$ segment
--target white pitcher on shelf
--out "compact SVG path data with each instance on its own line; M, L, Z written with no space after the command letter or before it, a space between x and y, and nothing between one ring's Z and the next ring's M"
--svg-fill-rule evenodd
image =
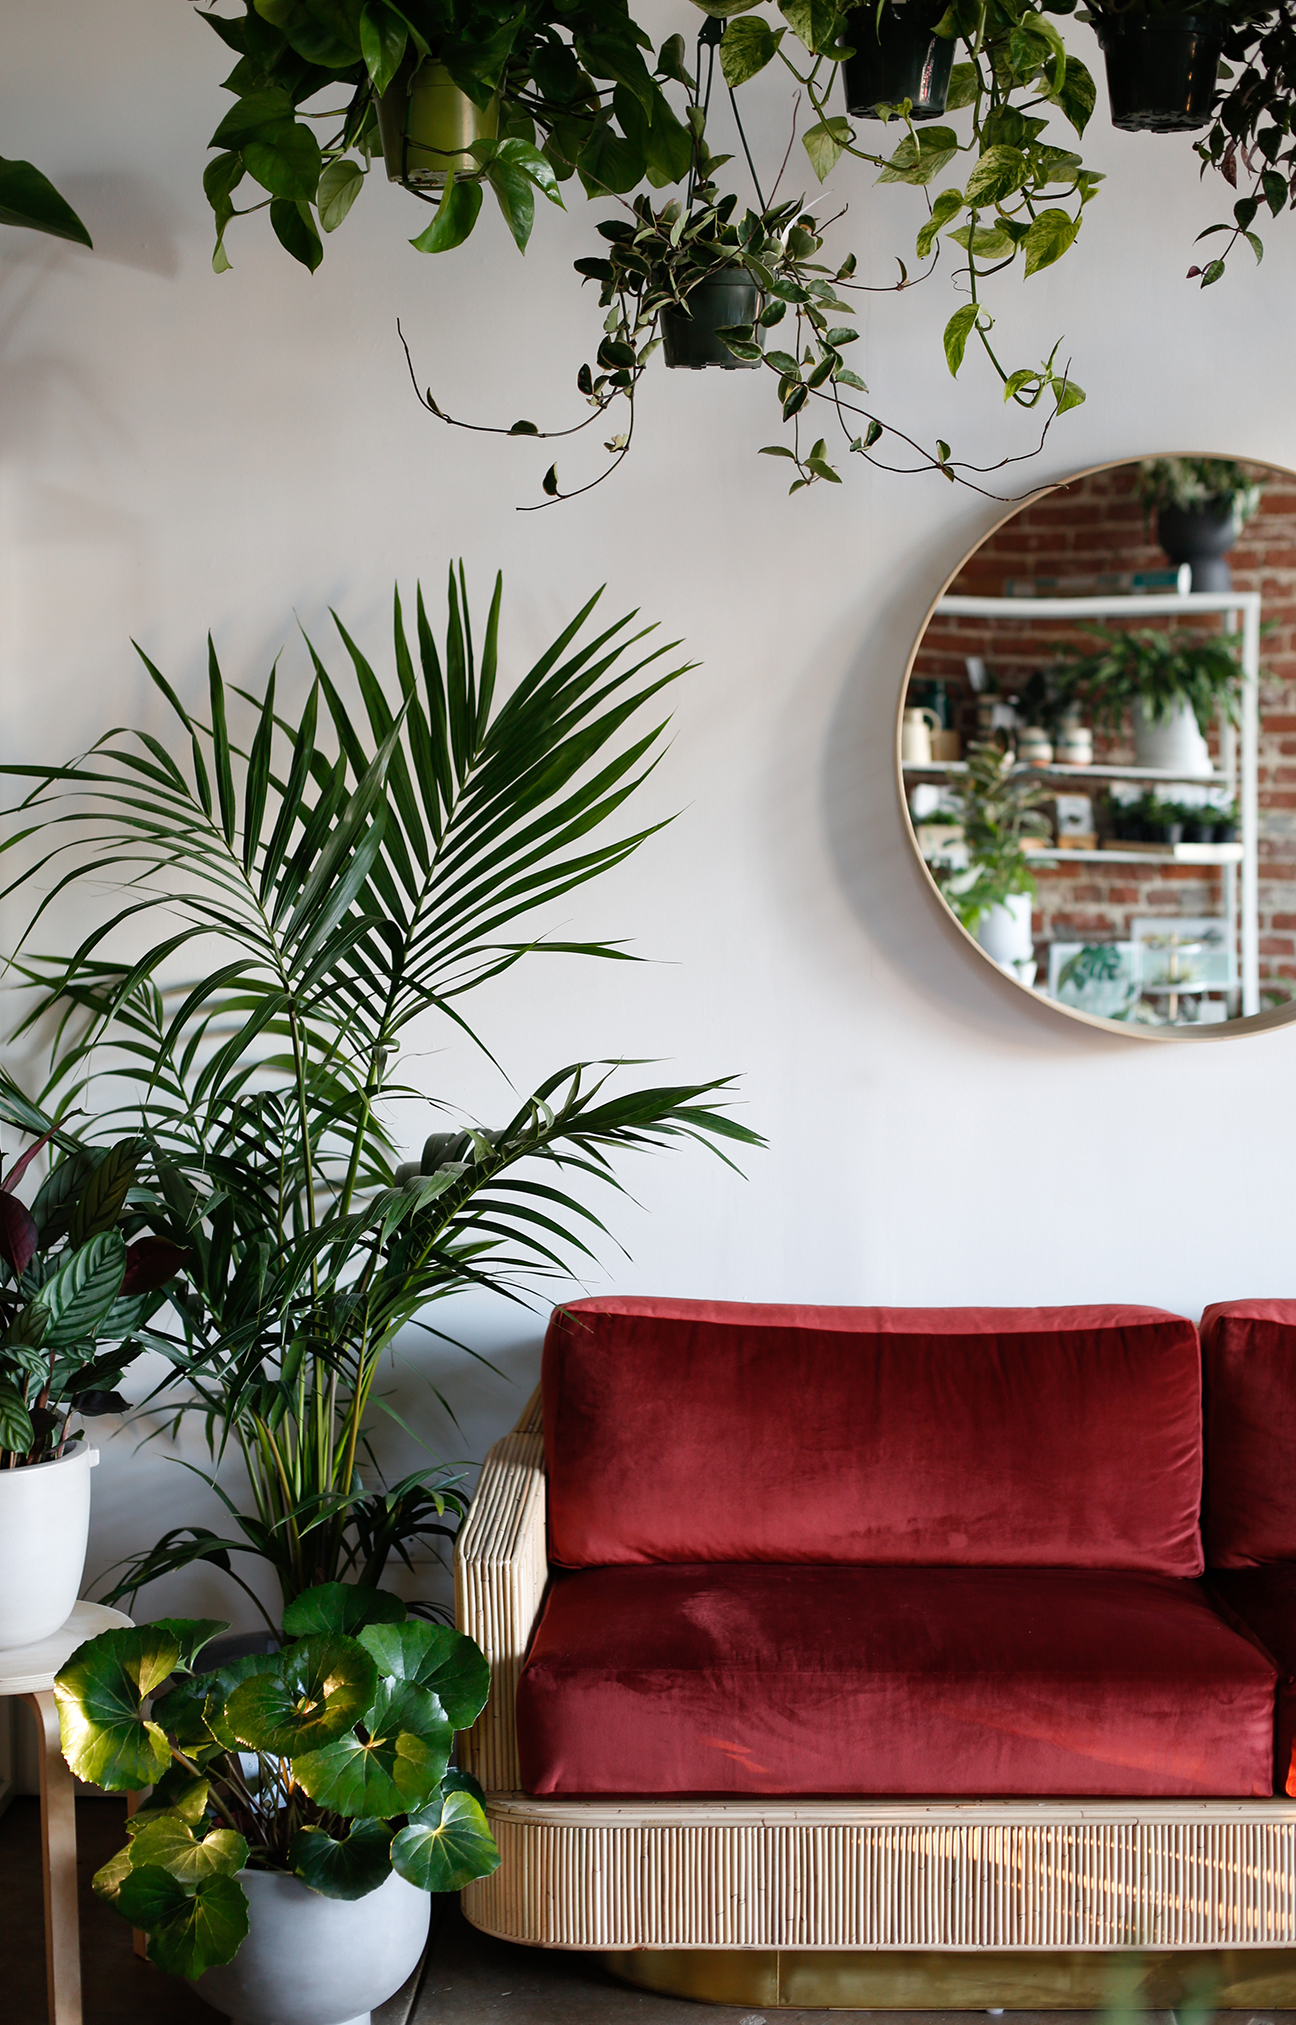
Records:
M942 728L941 721L936 712L926 707L904 709L901 724L901 760L903 765L928 766L933 763L932 734Z

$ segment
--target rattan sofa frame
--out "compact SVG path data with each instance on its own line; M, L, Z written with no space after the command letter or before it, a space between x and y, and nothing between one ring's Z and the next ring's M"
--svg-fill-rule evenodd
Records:
M480 1644L491 1665L492 1697L466 1741L465 1763L482 1784L502 1863L463 1892L464 1911L474 1926L506 1942L604 1953L618 1974L653 1988L726 2002L854 2008L1080 2008L1107 2000L1118 1965L1136 1962L1123 1991L1128 2000L1161 2009L1207 1979L1221 2008L1296 2008L1296 1801L1281 1799L1098 1800L780 1799L598 1801L531 1797L521 1790L515 1720L517 1682L548 1582L544 1453L538 1392L513 1430L491 1449L455 1552L457 1624Z

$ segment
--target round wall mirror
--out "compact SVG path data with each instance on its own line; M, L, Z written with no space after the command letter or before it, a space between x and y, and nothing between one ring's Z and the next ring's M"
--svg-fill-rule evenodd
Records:
M897 768L911 839L932 885L973 952L1015 985L1069 1016L1145 1037L1221 1036L1296 1017L1296 473L1222 458L1163 457L1101 467L1051 489L1009 515L960 566L934 604L909 660L897 715Z

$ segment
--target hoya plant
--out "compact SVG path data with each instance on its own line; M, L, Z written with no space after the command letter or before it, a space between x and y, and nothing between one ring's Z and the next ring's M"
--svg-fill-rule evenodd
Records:
M147 1324L184 1261L184 1250L168 1238L150 1234L134 1183L145 1148L137 1138L93 1148L49 1127L8 1076L0 1070L0 1120L39 1132L0 1182L0 1466L11 1468L61 1459L86 1417L126 1410L117 1388L123 1374L147 1346ZM55 1150L48 1172L26 1205L18 1192L31 1168L53 1141Z
M204 1669L202 1651L225 1626L212 1620L166 1620L104 1632L80 1646L54 1680L64 1756L73 1773L112 1792L148 1792L146 1803L127 1823L128 1840L92 1880L97 1895L148 1936L148 1958L170 1973L191 1978L233 1959L249 1929L248 1899L239 1875L248 1869L290 1876L324 1897L356 1901L379 1888L393 1871L428 1893L452 1891L498 1868L499 1858L475 1779L450 1764L455 1733L471 1726L488 1699L490 1668L474 1641L450 1628L409 1619L398 1598L382 1592L325 1584L301 1595L285 1613L280 1649Z

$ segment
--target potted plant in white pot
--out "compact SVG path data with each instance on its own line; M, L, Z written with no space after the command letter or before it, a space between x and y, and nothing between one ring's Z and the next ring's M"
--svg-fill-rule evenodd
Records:
M149 1792L149 1799L127 1824L128 1842L94 1877L95 1893L146 1934L148 1958L168 1972L191 1979L202 1998L240 2025L356 2025L409 1978L427 1942L430 1892L458 1890L500 1862L475 1780L450 1765L454 1735L474 1722L488 1698L490 1669L474 1641L445 1626L408 1619L400 1600L384 1592L332 1584L306 1591L284 1614L282 1647L203 1672L199 1658L219 1623L169 1620L107 1632L81 1645L55 1678L64 1755L73 1772L113 1792Z
M0 1117L38 1135L0 1183L0 1651L34 1644L62 1626L77 1600L85 1563L90 1515L90 1472L99 1455L84 1442L84 1419L126 1409L115 1387L145 1346L147 1319L163 1300L162 1288L183 1263L184 1251L164 1238L139 1234L144 1218L130 1198L144 1146L134 1139L95 1149L80 1145L44 1118L0 1071ZM28 1208L16 1193L33 1163L51 1142L61 1148Z
M1218 716L1237 723L1242 675L1235 642L1224 635L1207 636L1176 630L1137 629L1092 626L1085 629L1099 644L1094 651L1063 650L1054 673L1069 693L1083 697L1096 724L1119 732L1128 711L1132 725L1137 766L1172 772L1185 779L1207 776L1214 770L1205 734Z
M947 778L948 793L957 796L967 856L966 866L943 868L936 874L943 896L959 920L995 963L1026 985L1034 983L1032 904L1037 888L1028 863L1027 842L1049 836L1051 827L1038 806L1050 796L1042 784L1013 771L1011 758L996 743L974 742L968 746L966 774Z
M458 1474L433 1459L390 1481L379 1460L384 1362L430 1304L468 1287L508 1290L567 1267L597 1223L586 1186L629 1150L697 1141L761 1143L722 1111L727 1081L612 1090L616 1062L564 1064L521 1101L510 1087L504 1123L425 1137L423 1167L407 1172L391 1132L394 1107L430 1106L440 1126L452 1107L427 1091L424 1062L402 1057L415 1020L474 1039L465 1002L472 989L542 955L620 959L619 944L553 939L545 930L555 904L635 851L656 825L625 822L625 803L651 770L664 727L659 695L684 670L628 616L583 632L597 596L512 680L499 642L501 584L475 641L462 572L451 575L444 649L438 650L420 592L413 643L395 601L393 672L385 684L338 622L354 674L335 680L313 649L314 680L290 712L273 673L242 707L210 657L208 729L191 718L158 670L152 672L180 727L178 764L152 736L110 733L80 763L26 768L12 824L44 832L28 878L43 895L51 865L111 864L116 885L99 875L97 924L67 957L28 963L43 987L33 1008L60 1037L48 1068L47 1100L111 1123L110 1103L150 1150L150 1217L189 1249L160 1339L176 1385L168 1405L196 1416L211 1443L213 1488L231 1517L222 1535L198 1525L176 1529L135 1557L112 1592L118 1598L202 1560L238 1582L232 1556L270 1564L285 1607L303 1590L334 1579L369 1587L451 1537L462 1505ZM111 961L126 920L138 931L127 961Z

